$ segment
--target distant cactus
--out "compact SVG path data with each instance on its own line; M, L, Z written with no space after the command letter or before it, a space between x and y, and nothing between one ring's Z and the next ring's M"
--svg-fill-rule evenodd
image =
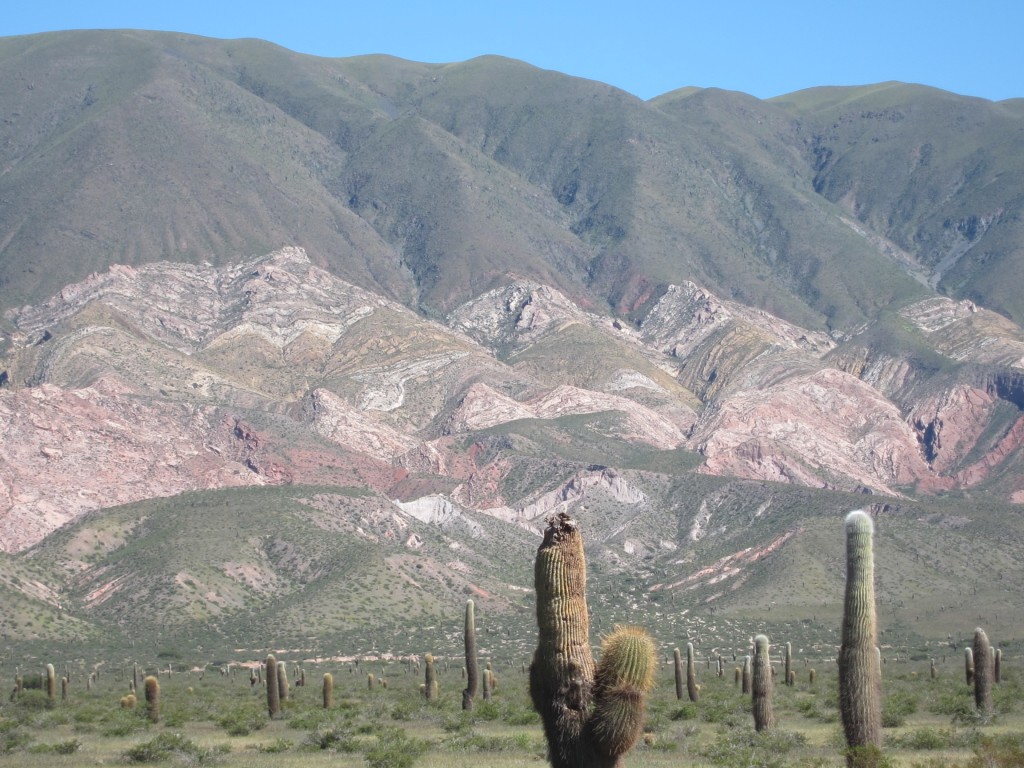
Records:
M148 719L153 723L159 722L160 716L160 703L159 699L160 687L158 680L155 676L147 676L144 680L144 691L146 703L146 710Z
M873 555L873 524L869 515L859 510L850 513L845 520L847 568L843 613L842 637L838 661L839 667L840 711L847 743L849 765L871 766L879 762L882 740L881 717L881 678L877 637L877 623L875 607Z
M277 661L273 654L269 654L266 658L266 693L269 718L273 719L277 718L280 714L279 678L277 668Z
M682 666L681 655L679 648L675 648L673 652L674 673L675 683L675 688L677 700L683 699L683 687L684 675Z
M695 661L694 648L692 643L687 643L686 678L688 697L691 702L698 702L699 698L699 687L696 680L695 669Z
M786 685L791 686L794 684L795 676L792 669L792 646L791 642L786 642L785 647L784 664Z
M974 687L975 666L972 647L968 646L964 648L964 664L966 685Z
M482 675L482 696L483 700L488 701L491 699L492 690L491 685L492 670L485 668Z
M816 671L814 668L810 668L808 675L808 680L809 686L814 687L816 680Z
M438 697L438 684L436 676L434 657L428 653L424 658L425 677L424 690L424 695L427 701L435 701Z
M740 686L742 677L742 671L741 667L734 667L734 684L737 688Z
M619 626L603 641L601 661L595 668L589 644L589 615L586 602L586 564L582 539L576 522L564 513L550 520L535 562L535 585L537 597L538 644L530 669L530 692L534 707L542 717L552 768L613 768L641 736L646 694L652 685L656 661L652 639L641 629Z
M47 664L45 671L45 688L48 701L51 706L55 703L56 697L56 679L55 670L53 664Z
M138 689L139 679L139 669L137 663L133 663L132 684L132 689L133 691Z
M67 701L68 697L69 689L69 679L67 676L63 676L61 680L61 695L62 701Z
M1000 647L994 650L993 673L993 682L998 685L1001 681L1001 674L1002 652Z
M934 658L930 659L930 679L937 679L937 670Z
M991 646L984 630L979 627L974 630L973 645L973 651L975 667L974 674L974 692L976 708L979 714L986 717L992 714L992 694L993 656Z
M367 673L367 686L369 690L373 690L375 683L375 676L371 673Z
M329 672L323 674L323 709L331 709L333 705L333 675Z
M466 604L465 610L464 631L465 665L467 685L463 692L462 710L472 710L475 698L478 691L478 668L475 623L474 603L471 598Z
M760 634L754 638L754 652L752 666L752 710L756 732L774 728L775 724L772 702L773 684L769 654L769 641L766 635Z
M743 663L741 675L741 693L745 695L751 695L751 682L752 672L750 655L746 655Z

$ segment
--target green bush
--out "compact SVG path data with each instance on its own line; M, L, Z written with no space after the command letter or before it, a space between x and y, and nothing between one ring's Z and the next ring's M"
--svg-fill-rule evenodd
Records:
M217 721L218 725L226 730L228 735L235 736L245 736L264 727L268 719L266 710L261 706L249 706L236 709L221 716Z
M163 761L177 755L192 765L208 765L216 762L231 750L229 745L222 745L211 748L205 748L177 733L163 733L153 739L130 748L123 753L123 757L129 762L143 763Z
M344 727L318 727L307 736L304 746L311 749L326 750L349 753L359 750L359 743L351 731Z
M278 754L289 750L293 745L292 741L280 737L270 742L254 745L257 752L269 754Z
M904 726L907 716L917 712L917 697L909 692L898 690L887 696L883 704L882 717L882 724L885 729Z
M364 755L370 768L410 768L418 757L425 753L429 745L425 741L409 738L404 730L396 728L387 728L378 735L376 745Z

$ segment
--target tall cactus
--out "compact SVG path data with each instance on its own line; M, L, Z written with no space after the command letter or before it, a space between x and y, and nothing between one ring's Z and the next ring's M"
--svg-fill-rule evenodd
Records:
M53 664L47 663L45 671L45 687L49 706L55 705L56 695L56 674Z
M848 748L848 764L873 765L882 745L881 711L881 677L878 659L873 560L873 524L870 516L861 510L850 512L845 521L847 568L839 665L840 712Z
M1002 649L997 647L994 651L993 672L993 682L998 685L1001 681Z
M424 697L429 701L435 701L438 697L438 685L435 668L435 662L432 654L427 653L424 658L425 678Z
M769 640L767 636L760 634L754 638L754 650L752 666L752 712L756 730L761 731L774 728L775 722L772 701L773 686L772 669L769 653Z
M464 630L465 664L467 685L463 692L462 710L472 710L474 701L478 691L478 669L476 639L474 607L474 603L472 599L466 602Z
M687 643L686 675L687 689L689 700L695 703L699 701L699 685L697 684L695 670L695 657L693 643Z
M289 697L289 685L287 671L287 667L285 662L278 662L277 666L278 686L279 697L281 702L285 702Z
M160 714L160 705L159 700L160 688L158 679L154 676L150 675L145 678L143 682L146 705L147 716L151 723L158 723Z
M786 642L785 647L784 663L785 673L785 679L786 685L791 686L794 684L795 675L792 668L792 646L791 642Z
M992 714L992 699L993 655L991 646L984 630L979 627L974 630L973 644L974 669L974 692L976 709L980 715L987 717Z
M601 662L595 667L589 643L589 615L586 600L586 565L582 537L575 521L564 513L550 519L535 562L535 585L537 596L538 643L530 669L530 693L535 708L541 716L548 745L548 755L553 768L614 768L641 735L646 693L653 684L655 660L653 641L642 629L618 626L603 642Z
M964 648L964 667L966 684L973 687L974 683L975 667L973 651L972 647L968 646Z
M328 672L323 674L323 687L322 691L323 707L325 709L331 709L333 705L333 677L332 673Z
M266 689L268 712L270 718L273 719L279 716L280 712L279 678L277 661L273 654L269 654L266 658Z
M674 674L676 697L680 701L683 697L683 673L680 649L676 647L673 651Z
M751 661L751 657L749 654L745 656L741 673L741 693L745 695L751 694L751 680L752 674Z

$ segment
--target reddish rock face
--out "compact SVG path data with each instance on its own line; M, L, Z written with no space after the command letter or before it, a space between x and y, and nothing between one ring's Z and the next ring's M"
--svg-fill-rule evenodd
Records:
M222 270L178 264L119 267L70 287L47 303L8 315L13 326L0 361L0 549L21 550L88 510L195 489L270 483L358 484L403 499L442 493L462 505L525 522L582 493L632 494L603 470L510 495L504 480L517 470L517 454L502 449L501 427L518 422L545 426L547 438L570 444L584 436L616 443L621 451L690 449L704 456L700 472L850 490L930 492L995 482L1007 498L1023 501L1024 416L1024 335L1015 325L976 306L936 298L902 310L922 346L954 374L929 378L913 359L804 329L688 284L668 289L638 326L586 311L552 288L520 280L481 296L452 313L445 326L316 269L301 249L291 248ZM968 363L983 373L971 377L958 372Z

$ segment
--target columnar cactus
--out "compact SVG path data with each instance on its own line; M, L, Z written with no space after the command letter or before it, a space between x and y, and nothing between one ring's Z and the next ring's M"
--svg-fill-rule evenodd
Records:
M278 667L276 659L273 654L269 654L266 658L266 689L268 712L270 718L273 719L278 717L280 713L280 704Z
M975 665L972 647L968 646L964 648L964 658L965 676L966 684L973 687L975 672Z
M681 700L683 697L683 673L680 649L676 647L673 652L674 673L675 681L675 688L677 700Z
M880 754L882 739L881 716L881 679L877 641L877 624L875 606L873 556L873 524L870 516L860 509L848 515L845 520L847 568L841 643L838 661L839 669L840 711L848 748L848 763L872 761L872 755Z
M466 602L464 630L465 664L467 686L463 692L462 710L472 710L474 701L478 691L478 671L476 641L474 607L474 603L471 599Z
M795 678L792 667L792 645L790 641L785 644L785 654L784 658L785 676L786 685L792 686Z
M278 662L277 666L278 686L278 690L280 701L283 702L289 698L289 686L286 663L282 662Z
M67 701L68 697L69 687L69 678L65 675L61 680L61 695L62 701Z
M137 663L133 663L132 684L132 689L133 691L138 689L139 679L139 669Z
M331 709L333 705L333 677L332 673L328 672L323 674L323 685L322 689L323 707L325 709Z
M47 664L45 672L45 687L48 701L51 706L55 703L56 697L56 676L53 664Z
M741 693L745 695L751 694L751 682L752 672L750 655L746 655L743 663L741 675Z
M641 736L646 694L653 684L655 660L653 641L642 629L618 626L603 642L601 662L595 667L589 643L589 615L586 600L586 566L583 543L577 524L568 515L562 514L550 520L535 562L535 584L537 596L538 644L530 669L530 693L535 708L542 717L552 768L613 768Z
M992 649L986 634L982 628L978 627L974 630L973 645L973 651L975 667L974 676L974 689L975 703L978 713L986 717L992 714L992 693L993 659Z
M373 690L375 682L375 676L371 673L367 673L367 686L369 690Z
M699 686L696 681L694 648L692 643L687 643L686 679L688 696L691 702L697 702L699 699Z
M424 693L425 697L429 702L438 699L438 683L436 677L435 664L433 656L429 653L424 657L425 678Z
M160 688L158 680L155 676L147 676L144 680L144 690L146 705L147 716L151 723L155 723L159 722L160 712L160 705L159 700Z
M1002 653L1001 648L997 648L994 652L993 671L994 673L993 678L993 682L997 684L1001 683L1001 671Z
M774 728L775 724L772 702L773 682L769 652L769 639L764 634L759 634L754 639L754 652L752 666L752 711L756 730L760 731Z

